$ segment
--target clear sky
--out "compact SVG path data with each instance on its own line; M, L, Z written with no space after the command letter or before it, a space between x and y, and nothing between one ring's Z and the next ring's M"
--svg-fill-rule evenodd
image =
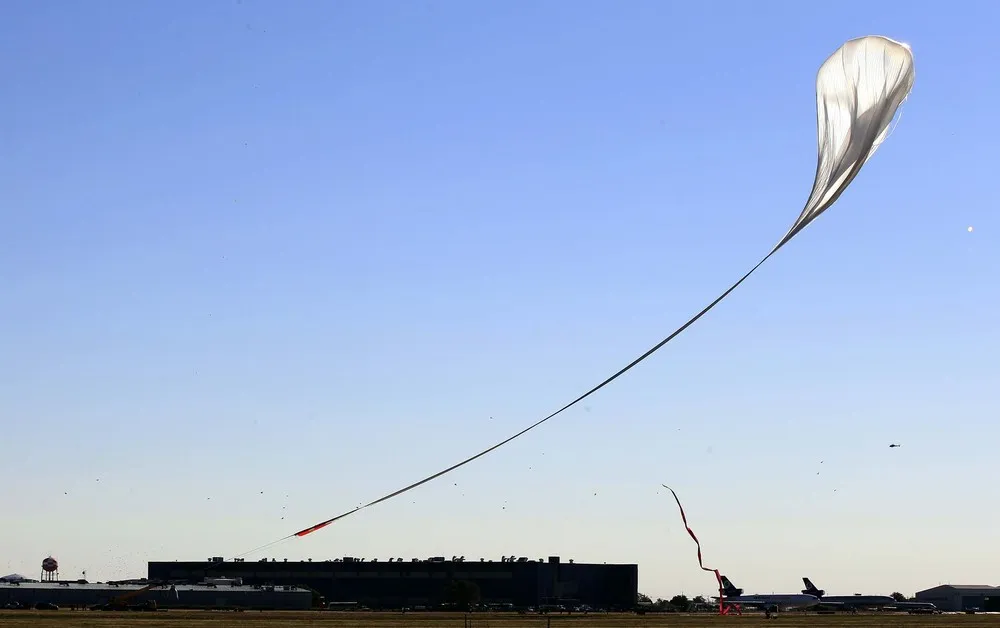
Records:
M879 33L913 45L917 82L896 130L840 201L710 314L641 366L595 396L521 439L432 484L266 553L278 557L560 556L581 561L640 563L640 590L653 596L712 592L662 482L679 491L707 558L749 592L798 592L804 574L831 593L913 591L943 582L1000 584L1000 508L997 501L998 220L995 199L1000 4L772 3L358 1L297 3L255 1L87 2L10 0L0 18L0 428L0 570L36 577L46 554L59 558L64 576L98 579L145 575L145 561L233 556L389 492L480 450L553 411L631 360L700 309L767 252L797 216L811 188L816 156L815 73L824 59L848 38Z

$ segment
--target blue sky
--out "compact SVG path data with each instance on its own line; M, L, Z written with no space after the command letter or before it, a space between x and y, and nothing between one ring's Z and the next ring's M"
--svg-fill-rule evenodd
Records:
M918 77L897 129L843 197L714 311L626 377L517 442L410 494L268 551L277 558L558 555L582 561L640 563L640 590L654 596L712 592L662 482L678 489L710 563L749 591L797 591L804 574L830 592L910 592L942 582L996 582L1000 529L991 478L998 475L996 422L998 221L995 210L997 7L991 4L831 5L634 2L167 2L40 3L22 0L7 3L0 24L0 73L4 78L0 151L0 471L0 569L34 575L45 554L59 557L63 573L95 579L145 575L145 560L235 555L380 496L498 441L563 405L658 341L734 281L785 233L807 198L815 167L815 72L824 59L849 37L880 33L912 44Z

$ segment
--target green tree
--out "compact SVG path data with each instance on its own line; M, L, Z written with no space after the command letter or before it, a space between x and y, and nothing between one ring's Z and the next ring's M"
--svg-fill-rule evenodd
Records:
M653 603L650 597L641 593L637 593L637 604L642 605L648 605Z
M907 601L907 597L903 594L899 592L892 592L891 597L897 602L903 602Z
M690 601L687 596L683 595L677 595L670 599L670 605L680 611L687 611L690 607Z
M707 602L704 596L698 595L691 600L692 604L706 604Z

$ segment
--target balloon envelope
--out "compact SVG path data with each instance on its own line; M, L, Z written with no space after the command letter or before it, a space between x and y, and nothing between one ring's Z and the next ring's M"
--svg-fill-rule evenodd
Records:
M818 71L816 88L817 108L818 154L816 174L811 194L799 217L775 249L784 244L833 204L857 175L888 135L889 126L898 109L910 93L915 79L913 55L909 46L882 36L867 36L847 41L823 63Z

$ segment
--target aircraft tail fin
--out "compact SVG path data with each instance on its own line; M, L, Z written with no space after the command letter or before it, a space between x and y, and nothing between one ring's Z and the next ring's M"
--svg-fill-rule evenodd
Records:
M803 594L813 595L817 597L822 597L825 593L825 591L817 588L811 581L807 576L802 578L806 588L802 590Z
M723 594L728 597L733 597L742 595L744 589L737 588L725 575L721 575L721 579L723 587Z

